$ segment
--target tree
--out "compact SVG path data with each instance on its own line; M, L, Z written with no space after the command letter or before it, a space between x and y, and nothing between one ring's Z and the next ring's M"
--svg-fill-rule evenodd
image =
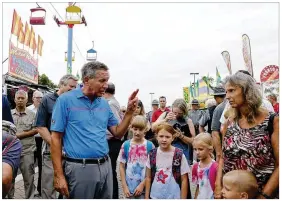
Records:
M207 86L208 94L210 94L209 88L213 89L213 85L212 87L214 80L214 78L208 75L207 76L203 76L202 79L206 84L208 87Z
M211 88L213 88L210 86L212 86L214 82L214 78L208 75L209 76L204 76L203 75L202 80L204 80L204 81L207 85L208 86Z
M46 85L51 88L53 89L59 87L53 83L48 77L47 75L43 74L41 75L39 75L39 80L38 84L42 85Z

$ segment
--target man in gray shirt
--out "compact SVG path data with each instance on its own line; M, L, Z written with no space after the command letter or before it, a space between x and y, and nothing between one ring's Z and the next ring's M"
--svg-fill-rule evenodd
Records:
M213 114L212 123L211 127L212 133L213 142L216 154L216 160L218 161L221 156L222 156L221 149L221 139L222 137L220 131L221 124L220 121L221 116L224 110L225 106L227 102L227 100L224 100L223 102L218 105L215 109Z
M201 110L199 110L199 101L197 99L193 99L191 105L192 105L192 109L189 113L188 116L192 121L194 125L195 129L196 135L199 134L199 122L201 118L204 114L205 112Z
M37 134L37 130L33 128L33 124L35 119L35 114L30 110L26 108L26 106L28 99L28 95L26 91L20 89L16 92L15 97L16 108L11 111L13 119L17 129L16 137L20 139L22 146L22 150L20 160L20 170L23 176L25 193L25 199L33 199L34 197L35 186L34 183L34 176L35 172L34 167L34 151L36 151L36 146L35 139L34 135ZM12 187L8 195L9 200L14 197L14 180L12 186Z
M113 177L113 199L119 199L118 186L117 174L116 169L116 163L119 153L121 147L123 142L123 140L115 137L108 129L107 131L107 137L109 149L109 154L111 161ZM104 98L107 99L111 109L115 117L118 121L120 123L122 119L122 113L121 115L120 105L114 96L115 94L115 86L114 84L109 82L108 87L105 91Z
M56 192L53 185L54 173L50 152L51 134L50 132L51 120L53 109L54 106L58 97L64 93L69 91L75 88L77 83L77 78L71 75L65 75L60 79L59 86L60 87L58 91L51 94L46 94L43 98L41 103L38 109L35 124L37 128L39 133L43 139L43 144L42 149L43 153L42 162L42 172L41 189L41 193L42 199L56 199Z
M214 99L212 99L216 102L216 106L208 107L206 114L201 118L199 123L200 127L200 132L204 132L203 126L204 127L208 122L208 132L211 133L212 133L213 129L212 128L212 123L213 115L215 108L225 100L225 96L226 94L225 90L223 86L218 86L213 88L214 94L213 92ZM218 123L216 118L216 123L214 120L214 124L217 123Z

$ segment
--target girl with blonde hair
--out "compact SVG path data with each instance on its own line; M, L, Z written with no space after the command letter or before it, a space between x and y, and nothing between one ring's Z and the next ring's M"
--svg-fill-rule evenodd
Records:
M214 161L213 150L214 150L211 135L208 133L200 133L194 138L193 145L195 151L200 162L194 164L192 170L192 182L196 184L197 186L194 199L213 199L214 197L214 193L216 177L218 164Z

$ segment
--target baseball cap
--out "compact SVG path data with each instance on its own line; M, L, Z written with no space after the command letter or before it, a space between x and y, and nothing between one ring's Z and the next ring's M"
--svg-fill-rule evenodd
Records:
M193 99L191 104L194 105L199 105L199 101L197 99Z
M216 96L218 95L219 96L227 94L226 93L224 88L222 87L214 87L213 90L214 91L213 95Z
M155 100L152 101L152 105L159 105L159 101L155 99Z

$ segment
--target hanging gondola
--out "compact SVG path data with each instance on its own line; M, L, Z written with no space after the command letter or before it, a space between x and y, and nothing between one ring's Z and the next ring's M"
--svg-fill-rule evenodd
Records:
M36 8L34 8L30 9L31 13L30 20L30 24L33 25L45 25L46 14L46 10L44 8L38 7Z
M78 7L73 5L66 7L66 12L65 23L68 24L81 24L82 20L81 13L81 9Z
M89 61L96 61L97 57L97 52L98 51L94 50L94 41L92 41L93 45L91 50L90 48L87 52L86 60L87 59Z
M73 50L72 61L75 61L75 52ZM69 60L68 59L67 56L67 52L65 52L65 61Z

